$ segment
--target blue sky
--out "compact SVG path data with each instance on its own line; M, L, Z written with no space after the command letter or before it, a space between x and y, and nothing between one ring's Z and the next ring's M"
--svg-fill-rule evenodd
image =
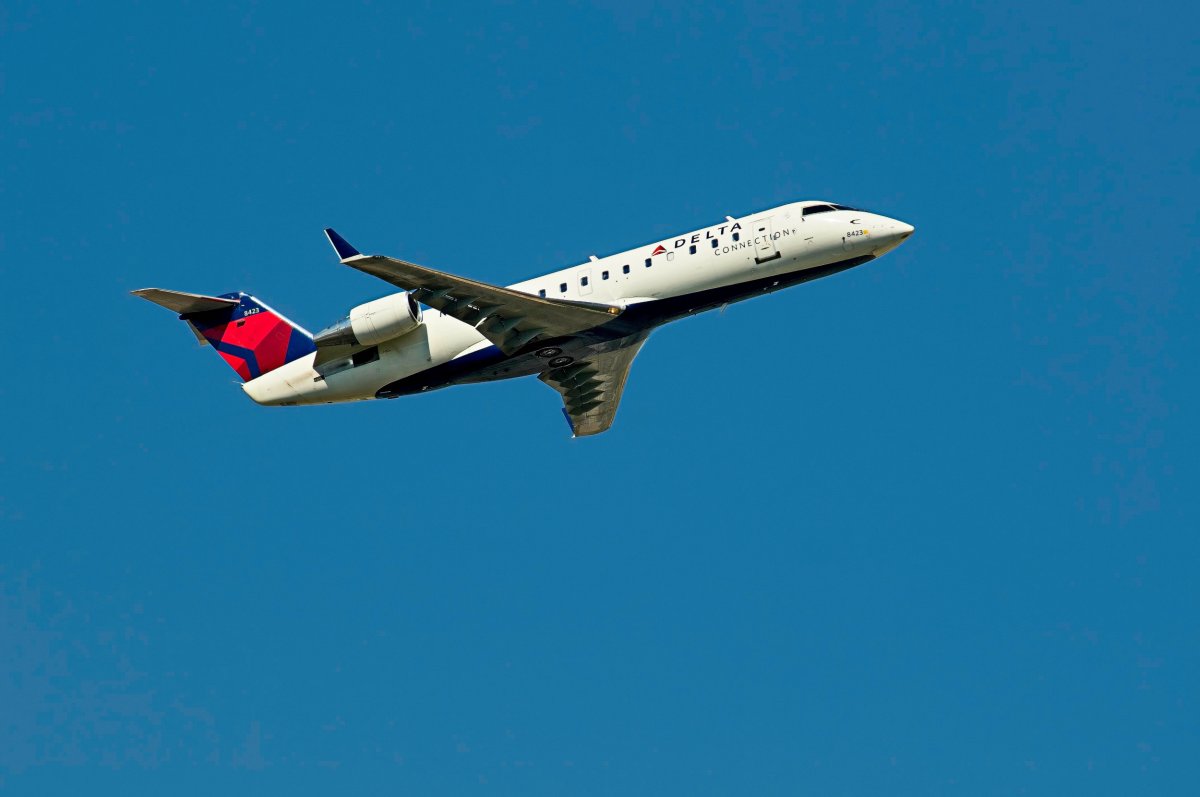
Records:
M0 381L0 783L13 793L232 794L1186 794L1200 778L1200 624L1196 394L1197 15L1190 4L1073 4L468 5L8 4L0 14L0 246L6 374ZM614 430L596 439L570 440L553 392L531 379L350 406L281 410L253 406L226 367L167 314L127 294L136 287L252 292L312 329L388 288L336 263L319 230L332 224L359 247L505 284L760 208L804 198L832 199L899 217L918 229L901 249L863 268L659 330L639 355Z

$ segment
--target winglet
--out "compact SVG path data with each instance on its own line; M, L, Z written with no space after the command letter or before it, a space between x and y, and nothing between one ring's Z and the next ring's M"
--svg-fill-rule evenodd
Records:
M560 408L572 432L572 438L576 437L574 420L573 422L569 412L565 406Z
M344 261L362 254L357 250L336 232L331 228L326 228L324 231L340 260Z

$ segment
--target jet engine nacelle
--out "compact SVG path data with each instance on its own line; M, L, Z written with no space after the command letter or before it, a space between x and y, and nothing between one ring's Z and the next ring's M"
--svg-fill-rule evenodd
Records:
M314 338L316 346L349 345L370 346L405 335L415 329L422 323L420 307L411 293L405 292L385 297L354 307L346 318L318 333Z

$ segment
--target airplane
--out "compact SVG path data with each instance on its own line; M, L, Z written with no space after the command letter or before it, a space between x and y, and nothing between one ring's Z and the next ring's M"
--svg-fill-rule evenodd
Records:
M501 287L381 255L363 255L331 228L324 231L341 263L390 283L401 291L354 307L347 316L314 336L255 297L241 292L212 296L149 288L131 292L177 313L203 345L211 345L243 379L243 392L260 405L293 406L394 398L451 386L534 375L560 394L565 416L575 438L603 433L612 425L633 360L654 328L682 318L848 270L891 252L914 232L913 225L830 201L802 201L723 221L675 236L508 286Z

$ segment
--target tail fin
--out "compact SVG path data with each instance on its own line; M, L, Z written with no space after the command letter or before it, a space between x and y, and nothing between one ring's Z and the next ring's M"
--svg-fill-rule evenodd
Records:
M187 322L202 343L211 344L228 364L246 381L253 379L316 350L311 334L248 294L238 292L214 297L157 289L141 289L133 294L180 313L180 319Z

